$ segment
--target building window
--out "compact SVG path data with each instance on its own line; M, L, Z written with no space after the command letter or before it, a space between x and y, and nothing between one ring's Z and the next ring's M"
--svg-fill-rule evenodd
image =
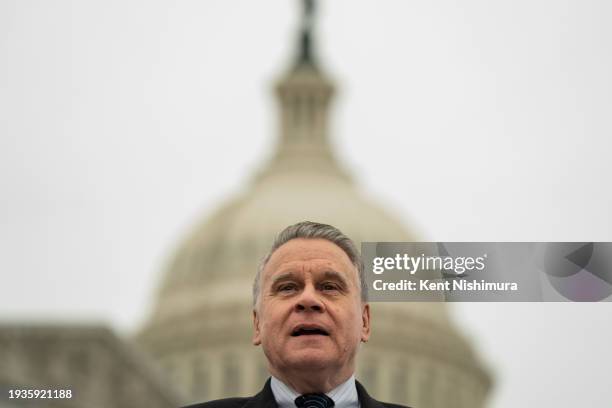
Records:
M261 361L258 365L258 374L259 382L260 382L262 386L267 380L270 376L269 372L268 371L266 363L262 362Z
M397 367L393 376L391 385L392 387L392 396L395 402L405 404L407 401L408 392L407 369L406 364L400 363Z
M236 359L232 356L227 356L224 358L223 371L223 393L225 397L236 396L240 391L240 379L241 381L239 365Z
M200 399L207 399L210 394L209 383L210 385L210 372L208 364L204 357L199 357L194 360L193 366L192 385L192 395Z
M368 391L376 395L377 391L377 384L376 380L377 372L375 364L373 361L368 361L363 364L360 369L359 381L363 384Z

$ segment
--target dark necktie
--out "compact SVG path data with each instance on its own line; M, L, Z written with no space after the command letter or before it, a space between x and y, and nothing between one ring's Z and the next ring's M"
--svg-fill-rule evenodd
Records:
M334 406L334 401L329 397L325 394L321 393L313 393L309 394L305 394L300 396L295 399L295 405L299 408L330 408Z

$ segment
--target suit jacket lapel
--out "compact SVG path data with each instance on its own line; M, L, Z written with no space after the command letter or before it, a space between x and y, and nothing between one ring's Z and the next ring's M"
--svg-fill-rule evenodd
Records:
M269 377L262 390L257 394L248 400L246 404L242 408L278 408L275 398L271 389L270 383L271 379Z
M355 381L358 395L361 408L385 408L381 403L369 396L364 387L357 381Z
M248 400L242 408L278 408L277 404L270 386L271 379L269 377L262 390L257 394ZM355 381L359 400L361 408L385 408L380 402L370 397L363 386L357 381Z

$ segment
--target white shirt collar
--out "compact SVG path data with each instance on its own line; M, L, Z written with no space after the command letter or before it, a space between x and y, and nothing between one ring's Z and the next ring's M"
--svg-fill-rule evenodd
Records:
M359 408L359 402L354 375L349 378L349 379L326 394L328 396L334 400L334 408ZM284 383L272 375L270 385L276 401L279 408L296 408L294 401L300 394Z

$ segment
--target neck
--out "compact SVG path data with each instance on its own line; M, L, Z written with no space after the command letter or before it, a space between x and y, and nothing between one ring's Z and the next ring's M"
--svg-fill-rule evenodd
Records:
M280 372L270 367L270 373L275 377L300 394L315 393L328 393L349 379L353 374L353 369L343 370L340 372L329 373L325 371L319 371L313 372L306 370L297 370L290 372Z

